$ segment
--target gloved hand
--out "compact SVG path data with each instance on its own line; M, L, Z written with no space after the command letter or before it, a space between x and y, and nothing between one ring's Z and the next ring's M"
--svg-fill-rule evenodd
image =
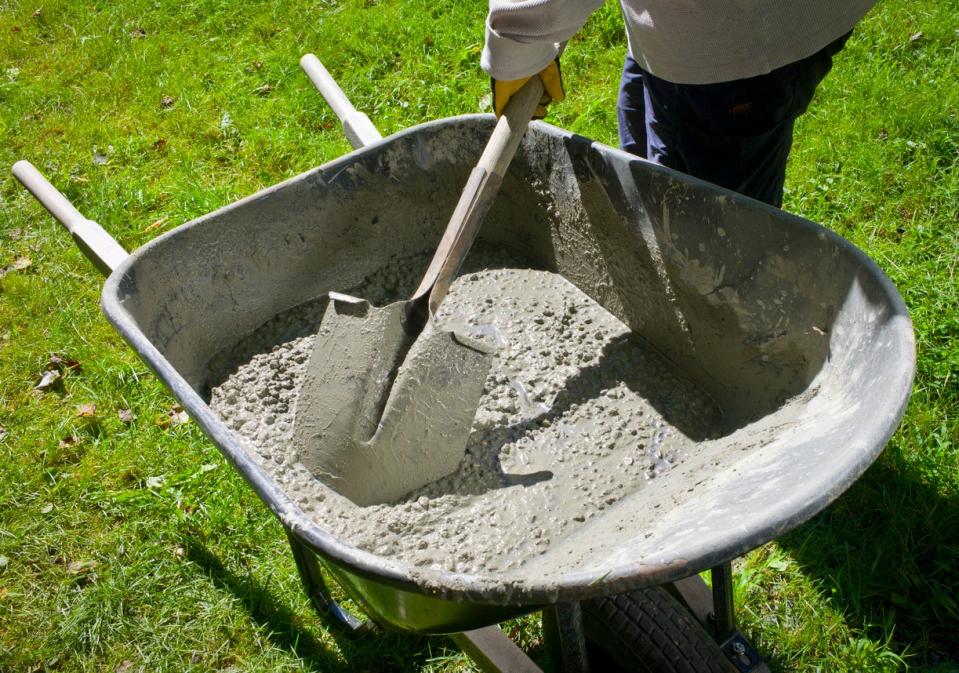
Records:
M539 73L544 86L544 93L538 106L533 116L534 119L543 119L546 115L546 105L553 101L560 102L565 99L565 95L558 57ZM497 118L501 116L510 98L520 90L531 77L527 77L516 80L501 80L491 79L492 97L494 112Z

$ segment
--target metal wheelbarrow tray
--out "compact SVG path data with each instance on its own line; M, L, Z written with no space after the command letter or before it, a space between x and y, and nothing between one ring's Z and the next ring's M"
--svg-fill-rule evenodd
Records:
M288 530L301 573L321 583L312 554L378 624L414 633L450 633L486 626L537 608L667 583L722 564L798 526L838 497L878 456L903 415L914 372L914 337L905 306L891 282L869 258L841 237L809 221L538 121L531 125L479 236L486 244L517 251L542 268L562 275L631 327L715 399L731 421L726 435L642 491L643 505L615 520L597 517L592 530L628 524L596 563L569 566L559 575L504 578L418 570L352 546L332 536L296 506L284 489L256 464L209 407L204 395L210 358L282 311L357 283L391 258L431 250L492 128L492 115L468 115L427 122L381 140L360 137L358 150L172 230L124 258L107 278L101 299L106 317L150 366ZM386 249L372 231L390 231Z

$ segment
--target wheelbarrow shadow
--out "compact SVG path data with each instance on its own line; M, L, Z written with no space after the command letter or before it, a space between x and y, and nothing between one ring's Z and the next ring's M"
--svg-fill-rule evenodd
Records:
M250 577L240 575L229 568L203 544L194 538L187 542L187 558L201 569L218 589L232 594L248 612L253 622L260 626L268 641L280 649L292 652L309 670L326 673L347 672L359 670L381 672L417 669L431 656L419 637L381 632L367 633L360 637L350 635L331 622L322 622L322 628L333 641L338 652L317 638L313 631L300 625L303 617L272 594L269 589ZM315 612L310 611L309 617L319 619Z
M908 659L911 666L926 666L945 671L957 668L937 668L945 664L959 665L959 603L956 592L959 587L959 499L938 490L923 475L918 460L905 460L895 439L876 463L847 492L822 513L777 541L808 574L818 579L824 590L834 592L829 600L839 606L850 625L864 629L867 635L880 638L892 631L892 646L901 652L907 645L914 658Z

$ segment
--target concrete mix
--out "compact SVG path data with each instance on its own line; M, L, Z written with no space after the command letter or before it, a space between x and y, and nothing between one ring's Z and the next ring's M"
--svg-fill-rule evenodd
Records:
M455 473L388 504L359 507L325 486L294 458L293 423L298 391L325 299L282 313L211 361L211 405L247 450L304 511L335 536L362 549L419 567L473 574L509 574L587 525L590 519L674 468L696 449L698 443L721 434L721 411L715 403L617 319L558 274L527 268L523 261L492 250L476 249L442 306L438 321L465 322L495 331L501 341L473 426L464 461ZM394 260L357 287L341 289L380 306L410 294L429 257Z

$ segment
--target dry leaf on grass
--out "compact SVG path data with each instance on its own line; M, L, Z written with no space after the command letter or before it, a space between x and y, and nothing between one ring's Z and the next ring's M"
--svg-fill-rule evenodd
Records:
M118 417L121 422L126 423L131 423L136 417L132 410L128 409L122 409L118 411Z
M35 387L36 391L46 392L59 387L64 376L69 373L78 372L82 369L80 362L74 359L56 354L51 354L44 371L39 382Z
M80 361L53 353L49 358L47 368L50 369L56 369L61 372L72 371L80 372L81 366Z
M60 372L55 369L51 369L44 372L39 383L35 386L35 390L46 392L55 388L62 377Z
M71 575L75 576L77 583L82 586L93 583L97 580L97 576L93 571L99 563L94 560L71 561L67 566L67 572Z
M180 404L176 404L164 415L159 417L157 421L158 425L162 428L167 428L187 424L190 420L189 416Z
M32 260L26 256L20 256L15 259L12 264L0 267L0 278L14 271L24 271L32 265Z
M96 418L96 403L84 403L76 407L77 416L83 418Z
M76 445L79 441L78 435L72 434L61 439L58 444L58 449L65 449Z
M67 568L67 572L71 574L76 575L87 573L94 569L99 563L95 560L82 560L80 561L73 561L68 564Z
M143 233L155 230L162 226L168 222L170 218L169 216L164 216L143 229Z

